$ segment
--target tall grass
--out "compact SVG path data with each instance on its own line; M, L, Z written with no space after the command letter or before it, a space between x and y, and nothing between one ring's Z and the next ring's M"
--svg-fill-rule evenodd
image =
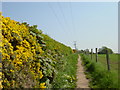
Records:
M88 72L87 76L88 74L90 81L90 87L93 88L118 88L118 79L116 78L118 73L116 73L113 71L107 71L100 62L97 62L97 63L93 60L92 60L87 56L83 54L81 54L81 55L83 62L84 66L85 64L86 71Z
M115 71L118 72L118 56L120 55L116 54L109 54L110 64L110 69ZM107 70L107 63L106 58L106 54L98 54L98 62L102 63ZM93 59L91 59L95 61L96 60L96 56L97 55L93 54Z
M75 88L76 86L76 77L77 65L76 66L77 62L78 55L77 54L73 54L68 56L64 58L63 57L63 61L62 59L58 64L56 68L58 72L54 79L53 83L52 84L53 88Z

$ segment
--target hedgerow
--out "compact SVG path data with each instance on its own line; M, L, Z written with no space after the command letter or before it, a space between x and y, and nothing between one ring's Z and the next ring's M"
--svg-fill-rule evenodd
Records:
M1 45L2 49L1 54L2 52L2 70L2 80L3 80L2 84L4 88L13 87L27 87L25 88L32 87L44 87L44 83L39 82L43 76L42 72L40 69L40 62L38 58L38 56L41 56L43 52L42 48L38 42L37 41L36 37L30 34L29 31L29 27L28 29L25 25L10 19L9 17L3 18L5 17L1 16L2 22L2 43Z
M1 28L0 27L1 35L0 35L2 43L0 45L0 52L2 60L2 66L1 64L2 69L2 73L0 74L2 77L1 84L0 86L4 88L46 88L50 87L51 83L53 80L54 76L57 72L55 68L56 67L56 63L59 62L60 59L65 56L72 53L72 52L71 48L64 45L54 40L47 35L43 34L41 30L37 29L37 25L29 26L29 24L25 23L21 23L10 19L9 17L5 17L0 14Z

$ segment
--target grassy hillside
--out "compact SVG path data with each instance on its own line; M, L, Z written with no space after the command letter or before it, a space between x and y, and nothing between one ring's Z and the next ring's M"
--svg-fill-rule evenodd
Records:
M0 45L0 58L2 58L2 63L1 68L2 66L2 72L0 75L2 75L2 79L0 82L0 86L4 88L46 88L50 87L57 72L56 67L57 64L62 58L67 56L71 54L72 53L72 49L54 40L47 35L43 34L41 30L37 29L37 25L29 26L29 24L25 23L21 23L10 19L9 17L5 17L0 14L1 27L0 30L1 34L0 35L2 42Z
M59 61L61 62L58 63L56 68L58 72L52 84L53 86L53 88L76 88L76 78L77 64L78 55L77 54L73 54L71 55L67 55L69 56L62 58L64 59Z

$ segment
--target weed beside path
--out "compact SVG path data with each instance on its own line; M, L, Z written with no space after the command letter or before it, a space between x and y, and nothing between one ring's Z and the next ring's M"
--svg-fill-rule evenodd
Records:
M56 69L57 69L58 72L54 79L53 83L52 84L53 88L75 88L76 86L76 77L77 65L76 66L77 62L78 55L76 54L72 54L68 56L63 58L64 59L60 60L58 64Z
M118 88L118 80L117 75L119 75L111 70L111 71L106 70L102 63L98 62L97 63L93 60L92 60L87 56L83 54L81 54L81 55L83 62L84 66L85 64L86 70L88 73L89 74L87 74L90 79L91 79L90 86L92 88Z

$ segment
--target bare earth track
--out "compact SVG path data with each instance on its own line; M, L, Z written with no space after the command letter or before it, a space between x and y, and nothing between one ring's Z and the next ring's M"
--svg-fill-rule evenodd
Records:
M81 59L80 55L78 55L78 59L77 70L77 84L76 82L77 88L89 88L88 84L89 86L89 83L88 79L86 79L86 77L84 73L84 68L83 68Z

